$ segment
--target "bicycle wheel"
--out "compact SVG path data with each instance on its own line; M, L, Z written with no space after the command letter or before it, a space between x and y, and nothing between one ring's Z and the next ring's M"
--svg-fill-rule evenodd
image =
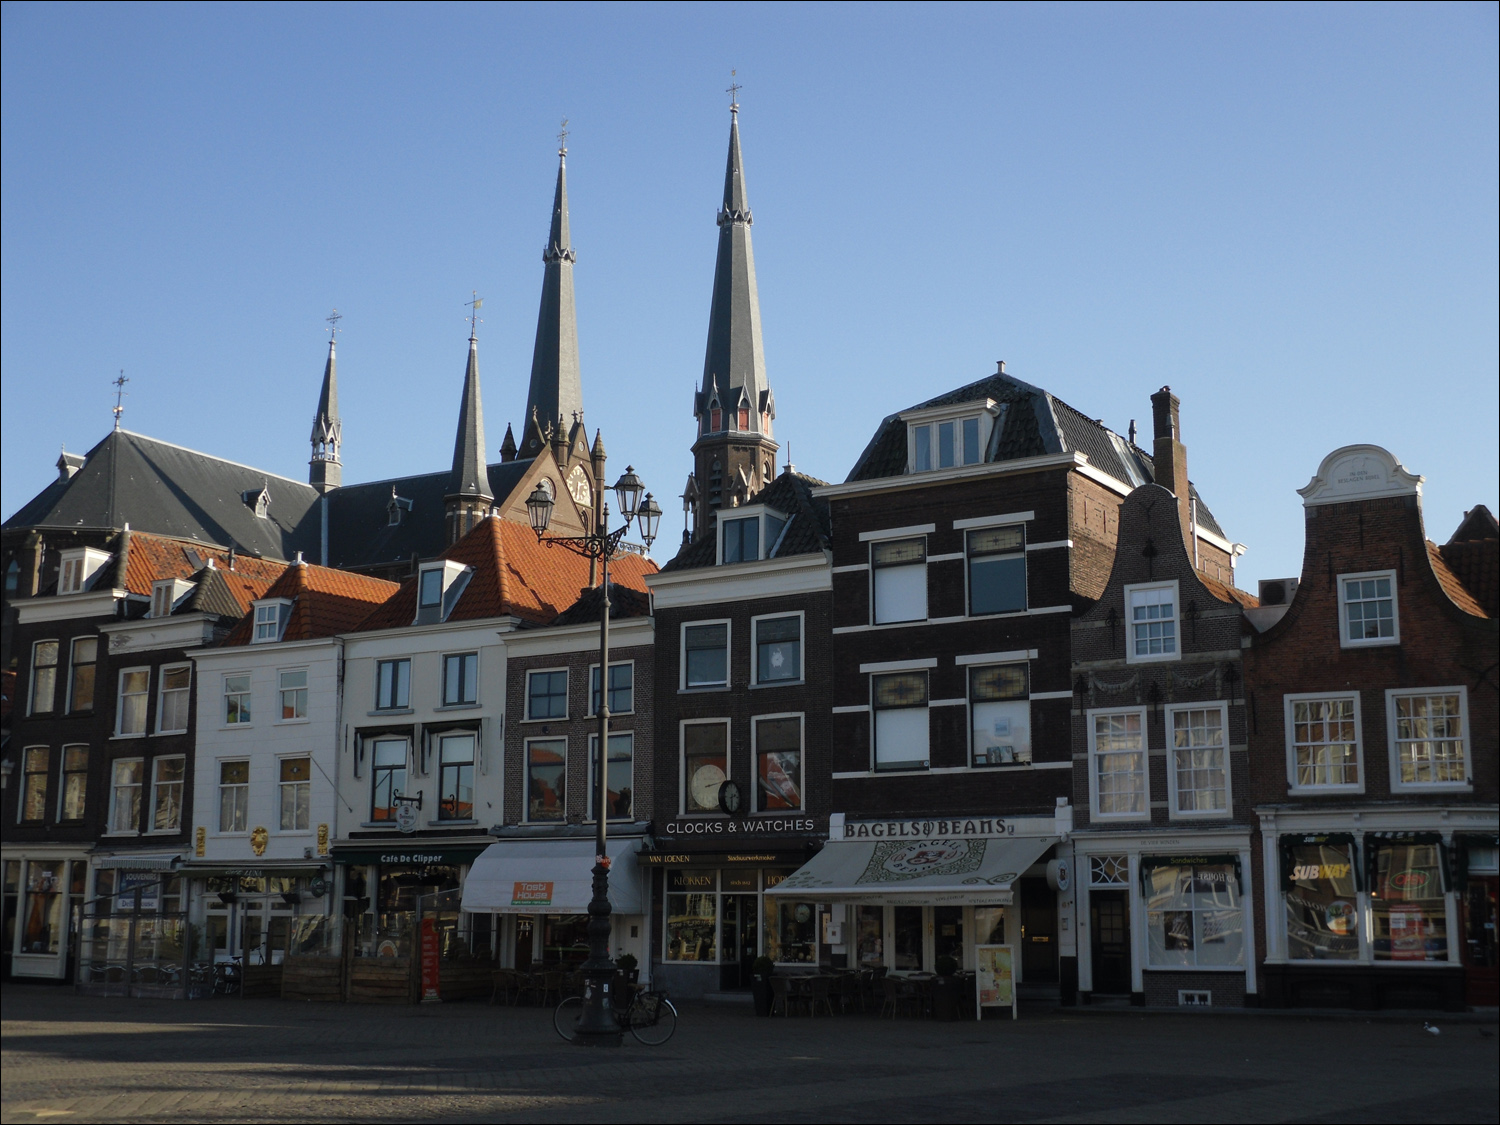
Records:
M629 1029L634 1037L640 1042L647 1045L661 1045L670 1039L675 1031L677 1011L666 996L661 994L646 994L638 997L632 1004L627 1015Z
M565 1040L572 1042L574 1032L582 1017L583 1009L581 997L575 996L563 1000L554 1010L553 1020L556 1031Z

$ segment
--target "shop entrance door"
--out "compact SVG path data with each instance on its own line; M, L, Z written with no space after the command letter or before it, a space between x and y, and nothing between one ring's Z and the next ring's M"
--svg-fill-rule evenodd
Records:
M1030 983L1055 983L1058 979L1058 966L1056 925L1057 911L1055 894L1049 886L1045 878L1022 878L1020 884L1022 935L1022 981Z
M1497 965L1497 897L1500 893L1500 879L1494 876L1471 876L1464 897L1464 961L1466 969L1466 1002L1474 1007L1493 1007L1500 1002L1500 969Z
M513 967L520 972L529 972L533 961L534 919L532 915L518 915L515 919L515 939Z
M1122 890L1091 890L1090 895L1090 914L1093 993L1110 995L1125 995L1132 992L1129 939L1129 892Z
M758 921L757 896L752 894L725 894L722 899L721 973L720 988L726 991L750 988L753 963L758 955Z

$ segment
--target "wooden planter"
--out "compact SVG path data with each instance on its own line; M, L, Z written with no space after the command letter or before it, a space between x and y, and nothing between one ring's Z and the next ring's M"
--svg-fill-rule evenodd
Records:
M356 957L350 961L347 1000L351 1003L405 1004L416 1002L416 989L413 957Z
M287 956L282 965L281 998L286 999L326 1002L338 1002L344 999L344 964L342 958L331 956Z

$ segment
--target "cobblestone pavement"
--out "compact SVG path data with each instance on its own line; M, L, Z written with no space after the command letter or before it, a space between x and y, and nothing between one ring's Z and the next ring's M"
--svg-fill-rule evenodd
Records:
M919 1121L1222 1122L1280 1121L1495 1122L1500 1115L1495 1025L1454 1022L1435 1036L1423 1031L1420 1018L1390 1020L1057 1012L1011 1021L947 1024L862 1017L756 1020L746 1008L685 1006L676 1037L665 1046L600 1051L569 1047L555 1037L548 1012L468 1003L420 1007L375 1007L232 999L192 1002L93 999L56 988L10 984L3 991L0 1114L2 1121L472 1121L915 1122Z

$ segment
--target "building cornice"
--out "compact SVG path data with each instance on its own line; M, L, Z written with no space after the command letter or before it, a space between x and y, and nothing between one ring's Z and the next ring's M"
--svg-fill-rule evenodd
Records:
M671 608L831 591L831 553L821 552L753 562L702 567L684 571L659 573L645 577L645 583L652 592L656 609Z

